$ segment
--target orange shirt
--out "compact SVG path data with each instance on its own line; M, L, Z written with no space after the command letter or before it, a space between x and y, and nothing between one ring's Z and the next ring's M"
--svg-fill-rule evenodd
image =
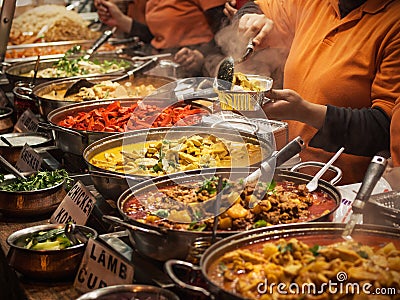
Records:
M127 15L131 17L134 20L143 24L145 24L145 9L147 1L148 0L134 0L128 4L128 8Z
M396 101L392 116L390 132L391 138L391 153L393 165L395 167L400 167L400 96Z
M213 38L213 34L204 15L204 11L219 6L224 5L225 0L190 0L186 1L180 0L148 0L146 7L146 23L154 37L151 43L153 47L157 49L176 48L210 42Z
M271 46L291 47L285 66L284 87L297 91L305 100L324 105L329 104L344 107L358 108L380 106L390 117L396 99L400 96L400 23L399 19L400 1L394 0L369 0L342 19L340 17L337 0L261 0L256 1L266 16L274 21L274 27L269 39ZM342 154L334 164L343 170L342 184L361 181L371 158ZM307 143L317 131L313 128L300 122L288 121L290 138L300 135ZM327 162L332 155L320 149L308 147L300 153L303 160L314 160ZM400 139L400 132L396 132L398 142Z

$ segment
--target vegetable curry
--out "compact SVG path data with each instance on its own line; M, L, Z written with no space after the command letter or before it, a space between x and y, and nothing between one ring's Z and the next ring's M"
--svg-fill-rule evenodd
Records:
M288 181L267 183L249 184L244 187L242 182L232 182L224 179L221 203L228 203L224 207L229 208L218 216L218 230L238 231L274 225L309 221L314 220L333 211L337 206L336 200L329 195L318 190L311 193L307 191L305 184L297 184ZM174 222L164 218L170 218L167 213L174 213L177 207L176 203L192 204L197 203L203 203L205 208L207 201L215 199L217 191L217 176L202 182L197 182L161 187L156 192L146 191L125 200L122 209L128 217L141 222L171 229L185 230L210 231L213 226L213 218L189 224ZM188 223L187 213L179 211L182 222ZM151 207L153 211L146 210L145 207ZM176 214L173 219L178 220Z
M211 281L225 290L248 299L383 299L395 299L400 287L400 248L398 242L388 240L378 236L374 237L369 236L369 240L345 241L328 235L316 237L303 237L255 243L226 253L216 260L208 267L207 274ZM375 291L386 291L377 298Z
M203 134L198 134L187 137L186 136L176 140L157 140L141 143L124 145L103 151L97 154L88 161L93 165L105 170L128 174L156 176L178 172L209 167L249 166L260 162L262 158L262 153L260 145L244 142L230 141L219 138L213 135Z

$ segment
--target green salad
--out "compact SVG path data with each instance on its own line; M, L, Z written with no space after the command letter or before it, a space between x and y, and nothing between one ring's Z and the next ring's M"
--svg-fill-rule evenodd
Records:
M18 191L32 191L44 189L52 187L61 183L65 181L67 187L72 183L73 179L69 177L67 171L63 169L59 169L52 171L40 171L27 177L26 179L18 178L10 182L4 182L4 184L0 184L0 190L13 192ZM0 175L0 181L4 181L4 175Z
M39 70L37 73L37 78L60 78L77 76L88 75L101 75L113 72L122 71L131 65L125 60L116 58L107 60L101 60L94 58L89 59L85 58L85 52L82 52L80 46L76 46L67 51L62 58L55 62L52 67ZM31 78L34 74L33 70L27 75Z
M71 242L66 236L64 232L64 228L59 229L54 229L46 231L41 231L37 233L30 237L26 238L25 243L23 247L27 249L38 250L61 250L66 248L72 246Z

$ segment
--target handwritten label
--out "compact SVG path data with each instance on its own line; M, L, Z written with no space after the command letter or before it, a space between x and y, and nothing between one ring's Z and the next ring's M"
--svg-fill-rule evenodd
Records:
M40 154L39 154L31 147L27 144L25 144L22 150L21 150L19 158L16 163L16 167L19 171L24 172L29 172L36 171L40 170L41 165L43 161L43 159Z
M91 239L89 239L83 258L74 282L74 287L83 292L86 292L111 285L130 284L133 282L134 268L127 259L119 255L120 254L98 241Z
M24 111L24 112L17 121L17 122L14 127L15 131L20 132L36 132L38 129L39 125L39 121L38 119L33 112L29 109L28 109Z
M84 225L93 209L96 202L96 200L87 188L81 181L77 181L77 183L72 187L51 217L49 222L54 223L65 224L71 222L75 224Z

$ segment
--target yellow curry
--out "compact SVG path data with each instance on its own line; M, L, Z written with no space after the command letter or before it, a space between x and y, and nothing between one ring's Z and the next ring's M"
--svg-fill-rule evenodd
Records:
M125 145L106 150L95 155L88 161L93 165L99 168L120 173L142 175L149 175L156 176L178 172L209 167L240 167L252 165L261 161L262 157L261 146L246 142L237 142L225 140L212 135L206 135L202 136L197 134L189 137L185 137L175 140L166 140L150 141L141 143Z

